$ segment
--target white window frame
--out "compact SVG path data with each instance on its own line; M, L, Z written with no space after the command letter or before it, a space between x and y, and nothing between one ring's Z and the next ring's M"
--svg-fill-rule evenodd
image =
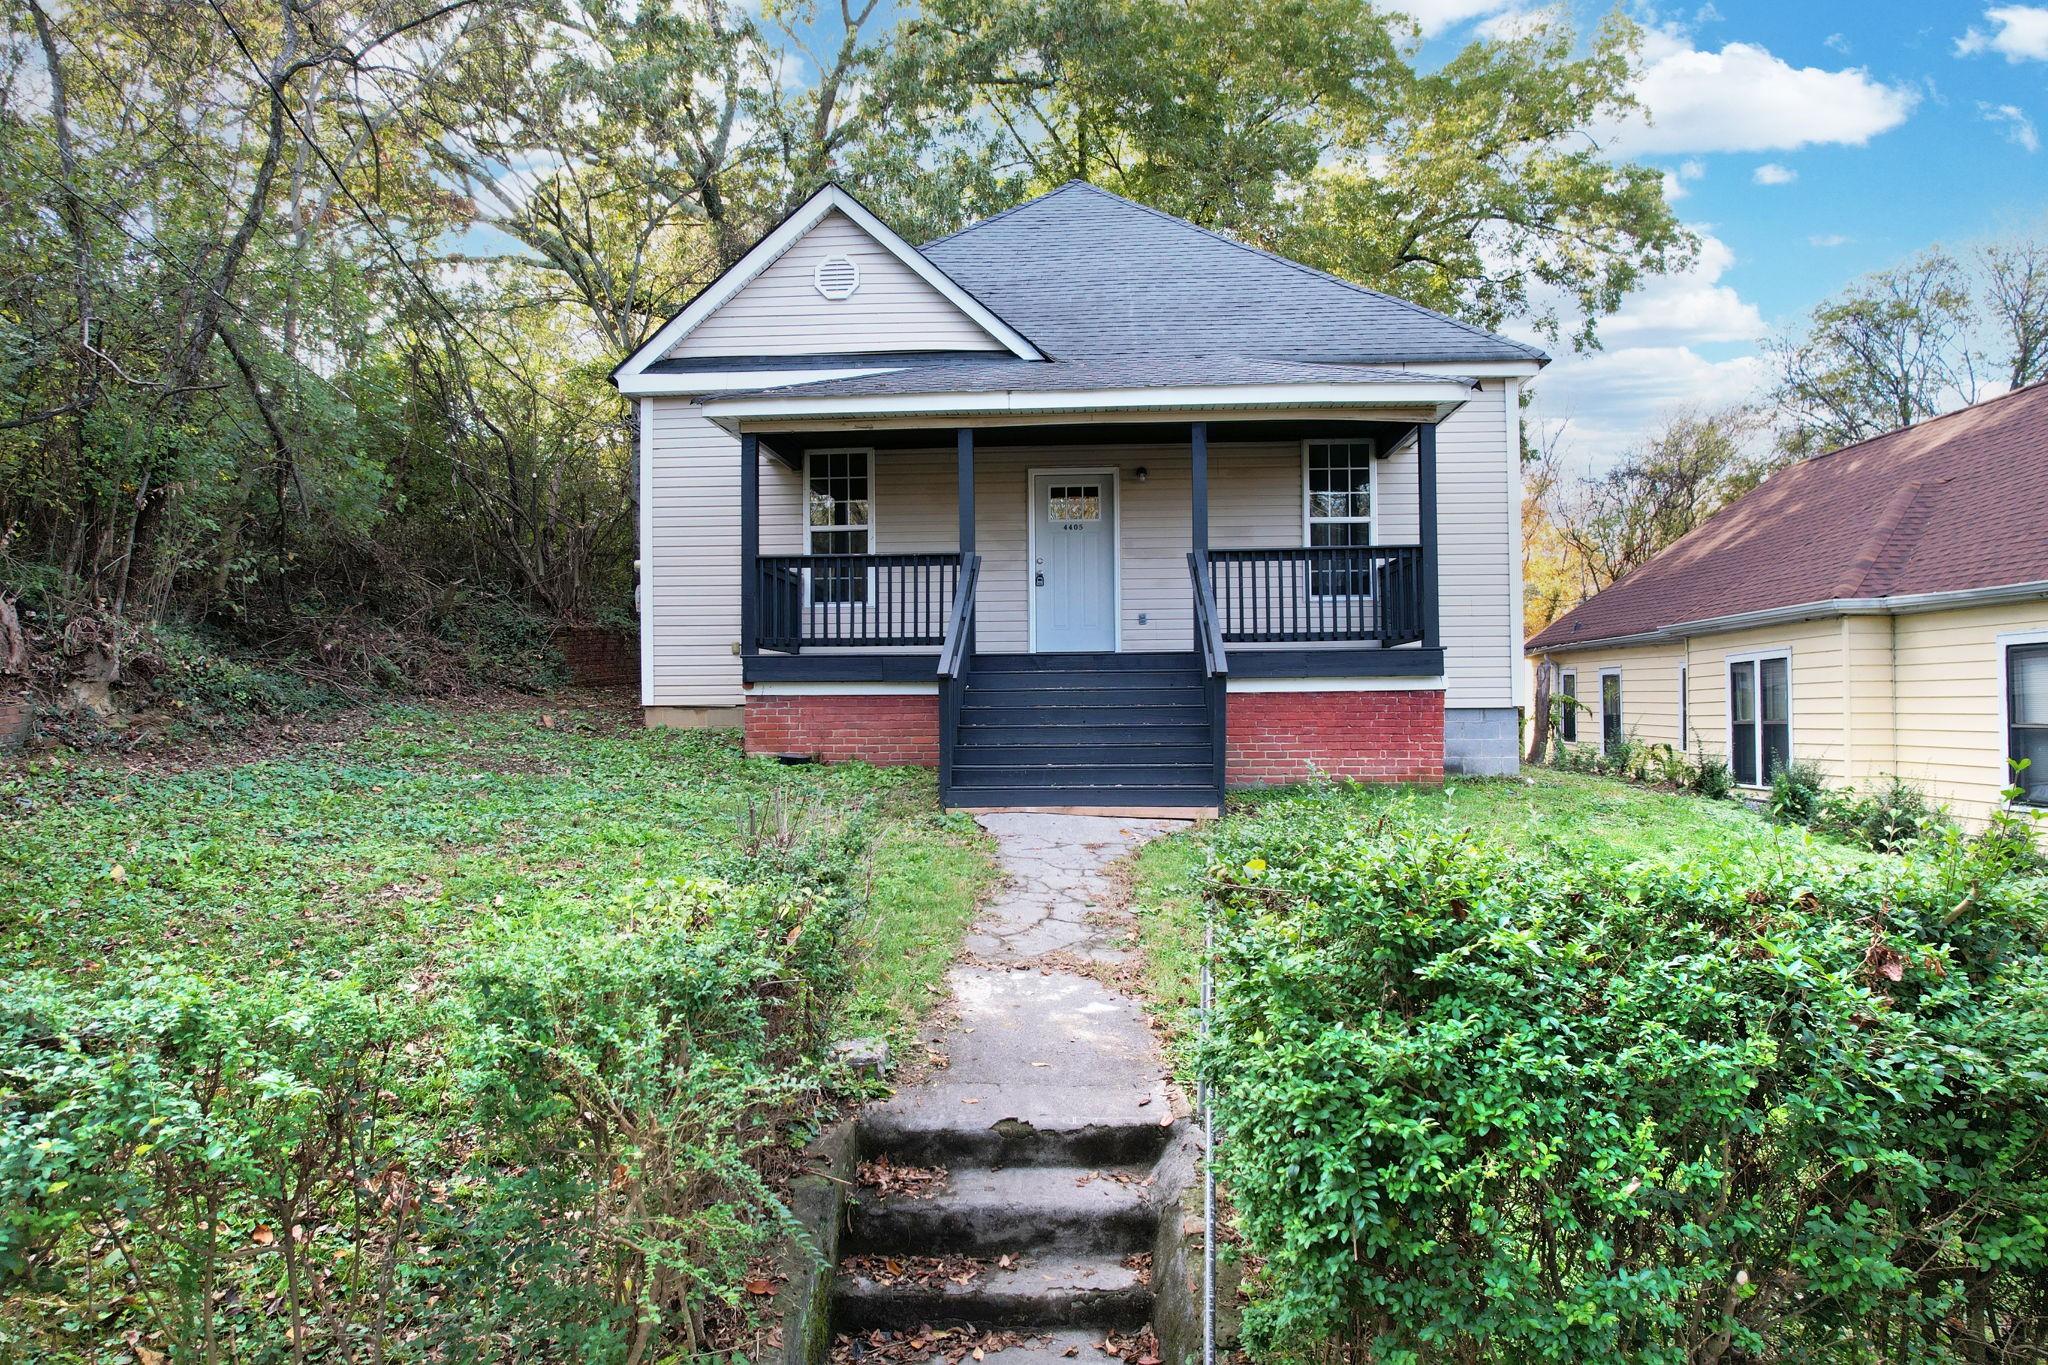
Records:
M1791 646L1724 654L1721 662L1724 693L1724 709L1726 750L1731 777L1736 769L1736 752L1732 676L1733 667L1743 662L1757 665L1754 676L1756 715L1755 723L1756 735L1757 783L1741 784L1746 790L1763 791L1770 787L1769 775L1763 763L1763 738L1761 662L1783 658L1787 669L1786 761L1789 765L1796 757L1796 736L1793 724L1793 689L1795 685L1795 671Z
M1606 680L1611 677L1616 681L1617 711L1617 743L1627 743L1626 704L1626 694L1622 687L1623 669L1619 666L1609 666L1598 669L1598 704L1596 712L1598 717L1599 747L1604 754L1608 752L1606 729Z
M1582 700L1578 694L1578 670L1574 668L1559 668L1558 693L1560 697L1569 698L1570 705L1560 705L1559 740L1563 743L1578 743L1578 708ZM1567 678L1570 682L1569 690L1565 686ZM1569 736L1564 733L1565 729L1571 730Z
M1378 546L1380 542L1378 519L1381 497L1377 443L1370 438L1328 437L1312 437L1301 440L1300 463L1302 499L1302 546L1312 549L1312 527L1318 520L1328 524L1363 524L1367 526L1368 546ZM1310 450L1315 445L1332 446L1340 444L1363 447L1366 454L1368 478L1368 513L1367 517L1319 518L1312 515L1312 493L1310 485ZM1313 592L1312 577L1308 585L1310 599L1321 602L1369 601L1372 594L1321 594Z
M2048 630L2000 633L1996 636L1999 725L1997 743L1999 759L1999 777L1994 790L2002 791L2014 785L2014 777L2011 767L2011 741L2009 652L2011 648L2048 644ZM2029 809L2044 809L2029 802L2021 802Z
M864 530L868 537L868 556L879 554L877 525L878 495L878 464L874 447L823 447L805 450L799 493L799 514L802 542L801 554L807 557L817 553L813 548L813 534ZM866 522L860 526L813 527L808 516L814 456L862 454L867 460L868 510ZM847 602L818 602L810 574L807 570L803 587L806 602L814 606L847 606ZM874 587L871 572L865 591L872 598Z

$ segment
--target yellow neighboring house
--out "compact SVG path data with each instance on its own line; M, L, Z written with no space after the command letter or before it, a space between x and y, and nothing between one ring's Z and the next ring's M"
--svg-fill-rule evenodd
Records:
M1646 564L1534 635L1526 648L1557 689L1582 703L1562 737L1569 742L1663 742L1726 758L1742 787L1761 787L1788 757L1818 764L1836 784L1868 789L1895 776L1918 786L1969 824L1982 824L2014 780L2013 760L2031 760L2018 779L2029 805L2048 806L2048 384L2039 384L1793 466L1773 476Z

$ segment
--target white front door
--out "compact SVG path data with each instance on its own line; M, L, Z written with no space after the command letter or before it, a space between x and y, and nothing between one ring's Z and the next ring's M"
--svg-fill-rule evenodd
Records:
M1111 652L1117 648L1117 620L1115 476L1113 471L1057 471L1032 474L1030 558L1034 652Z

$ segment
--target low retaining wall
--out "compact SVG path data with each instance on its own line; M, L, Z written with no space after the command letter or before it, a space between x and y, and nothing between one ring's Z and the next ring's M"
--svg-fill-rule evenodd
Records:
M560 627L553 632L552 642L564 659L572 684L585 687L638 687L641 682L638 640L628 633L596 627Z
M830 761L860 760L879 766L937 766L939 754L939 705L935 693L902 695L749 695L744 707L744 747L748 755L799 754Z
M1233 786L1275 785L1326 777L1385 782L1441 782L1444 772L1445 742L1444 694L1439 690L1321 691L1232 693L1228 699L1228 783Z
M0 684L0 752L16 751L26 743L33 724L33 712L30 700L26 694Z

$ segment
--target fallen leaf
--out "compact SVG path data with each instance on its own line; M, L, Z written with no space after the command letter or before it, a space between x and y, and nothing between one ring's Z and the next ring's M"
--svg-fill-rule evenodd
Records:
M272 1229L266 1225L259 1225L252 1230L251 1237L252 1241L259 1245L271 1245L275 1239L275 1235Z
M766 1296L771 1295L775 1292L776 1286L772 1281L764 1279L753 1279L746 1282L745 1287L748 1293L757 1296Z

